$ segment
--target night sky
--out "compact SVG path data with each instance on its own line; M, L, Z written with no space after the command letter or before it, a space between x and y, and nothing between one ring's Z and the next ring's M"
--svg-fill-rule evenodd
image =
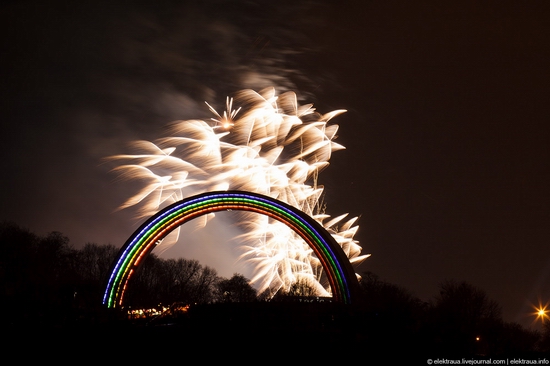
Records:
M211 117L204 100L222 110L227 95L248 87L257 90L272 86L281 91L294 90L304 103L313 103L319 112L348 109L333 121L340 126L338 142L347 148L335 153L319 180L325 187L327 210L333 217L345 213L360 217L357 238L367 254L373 254L359 269L377 273L382 279L404 287L425 301L436 295L438 284L447 279L464 280L482 289L502 306L505 320L530 325L531 304L550 301L550 158L549 154L550 38L550 4L546 1L232 1L139 1L130 6L117 1L45 2L31 1L7 1L0 5L1 45L0 114L2 118L0 219L12 221L40 235L59 230L78 248L88 242L121 246L138 226L133 210L117 211L131 187L116 180L103 158L114 154L129 153L128 143L137 139L153 140L166 134L166 125L173 120ZM217 267L222 274L233 273Z

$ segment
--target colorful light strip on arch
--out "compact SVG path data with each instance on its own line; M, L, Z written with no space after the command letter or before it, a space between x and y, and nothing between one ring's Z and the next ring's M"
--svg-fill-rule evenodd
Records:
M269 216L285 224L297 233L314 251L321 263L327 275L332 292L334 300L350 305L358 286L358 282L349 260L341 248L329 232L313 219L301 211L289 205L270 197L254 193L238 191L224 191L200 194L183 200L173 204L160 211L148 220L130 237L122 248L112 270L103 299L103 303L111 308L122 305L123 296L132 275L149 253L153 250L157 243L179 226L197 217L213 212L229 210L237 210L260 213Z

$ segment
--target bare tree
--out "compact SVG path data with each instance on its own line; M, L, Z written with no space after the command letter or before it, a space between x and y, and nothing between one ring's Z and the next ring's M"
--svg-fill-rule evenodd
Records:
M217 295L216 297L218 302L224 302L228 303L235 302L252 302L257 300L257 294L255 289L250 285L248 280L243 275L235 273L230 279L225 279L218 282L216 286L217 288Z
M485 353L486 351L480 349L480 345L495 342L489 339L495 329L500 328L502 324L501 309L497 302L490 300L485 292L466 282L446 281L440 285L439 295L436 297L433 309L433 322L435 339L440 343L435 345L441 350L453 354L473 355L477 353Z

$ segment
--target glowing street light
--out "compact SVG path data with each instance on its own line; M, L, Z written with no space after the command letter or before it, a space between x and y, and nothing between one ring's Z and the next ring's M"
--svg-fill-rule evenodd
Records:
M540 319L543 324L545 320L545 319L549 318L548 312L547 307L548 309L548 303L543 306L539 301L539 307L533 306L535 310L534 316L535 314L536 316L536 320Z

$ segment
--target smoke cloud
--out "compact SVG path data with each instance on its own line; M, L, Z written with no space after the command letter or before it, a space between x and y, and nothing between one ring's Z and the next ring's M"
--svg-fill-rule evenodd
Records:
M10 98L1 102L8 124L3 131L7 141L0 147L3 156L8 156L10 161L3 163L6 171L25 171L2 181L0 187L5 192L13 192L11 199L19 204L7 204L0 209L0 217L14 221L42 235L52 231L59 231L68 236L76 248L90 242L120 246L139 224L134 210L116 210L135 187L118 181L103 160L106 156L129 152L129 143L136 140L153 140L166 134L166 126L175 120L212 118L205 102L222 111L226 96L245 88L257 90L275 86L279 92L297 89L297 84L306 85L310 80L297 66L301 55L312 51L304 31L317 21L310 15L314 3L226 1L209 0L200 2L144 1L129 6L120 2L84 2L74 6L54 1L46 6L37 1L5 5L0 21L5 25L2 40L8 50L0 66L11 71L0 88ZM221 231L216 235L212 230L199 235L198 241L215 242L229 233ZM231 254L231 249L220 249L223 258ZM173 247L166 255L179 255ZM308 97L305 91L298 94Z

